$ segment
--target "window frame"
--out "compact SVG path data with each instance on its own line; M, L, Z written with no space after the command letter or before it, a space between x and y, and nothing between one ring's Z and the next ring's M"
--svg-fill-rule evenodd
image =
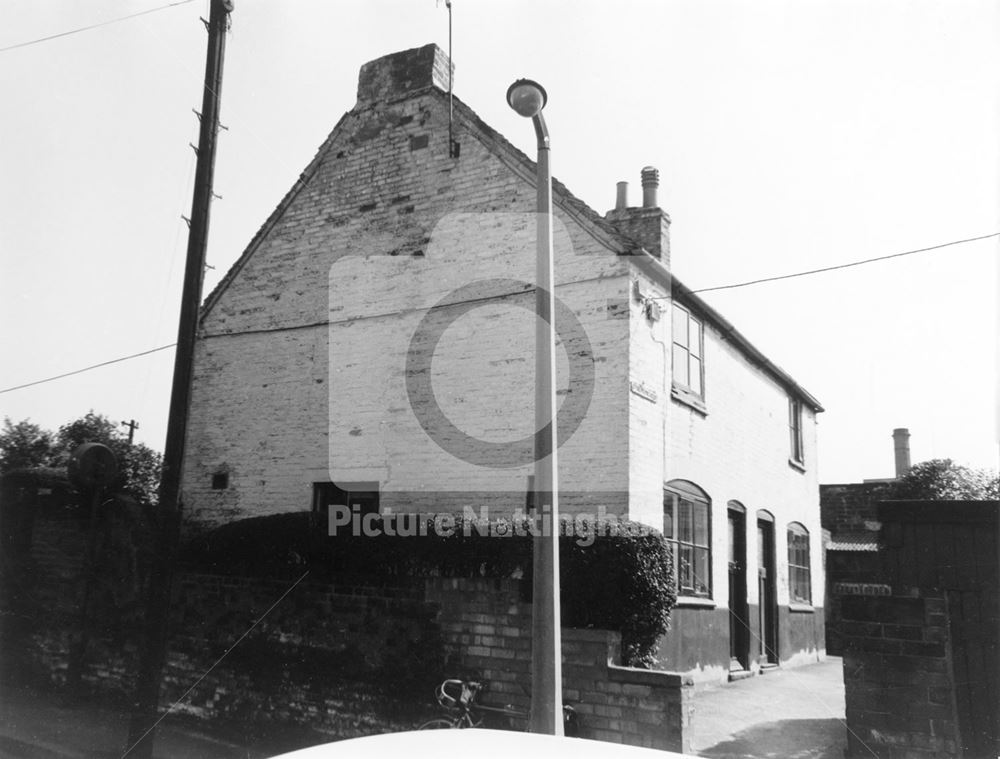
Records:
M703 402L705 398L705 357L704 322L684 306L672 302L671 321L671 380L672 388L697 399ZM691 341L691 329L693 324L696 328L698 343L698 352L693 356L698 362L698 390L691 383L691 364L692 360ZM678 350L683 351L686 363L684 375L686 379L682 381L677 378L678 370L676 355ZM685 344L676 341L677 318L682 318L686 319L685 330Z
M789 421L788 421L790 440L790 461L803 467L805 463L803 429L803 405L801 401L795 398L789 397Z
M788 573L789 600L790 604L812 605L811 567L811 550L809 530L799 522L790 522L786 530Z
M713 541L711 501L707 494L691 482L674 480L665 485L663 502L664 536L672 550L674 578L677 596L704 599L713 599L713 578L712 557ZM681 535L680 505L683 501L691 504L690 532L686 540ZM706 576L702 578L704 587L699 590L696 579L684 583L690 578L697 578L694 568L698 565L695 555L703 555ZM704 509L705 538L703 543L699 543L696 533L697 512ZM682 572L680 557L683 548L691 551L690 574ZM670 511L670 528L667 527L668 507Z
M345 505L350 509L355 505L361 507L358 512L362 515L370 513L381 514L379 482L363 482L335 483L328 481L317 481L312 483L312 501L311 510L314 516L326 523L329 518L329 506L334 503L332 499L341 493L345 494ZM355 495L359 498L359 502L351 504L351 495Z

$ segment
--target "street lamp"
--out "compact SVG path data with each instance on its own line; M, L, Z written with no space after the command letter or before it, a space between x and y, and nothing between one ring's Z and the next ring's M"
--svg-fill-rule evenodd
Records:
M542 86L531 80L521 79L514 82L507 91L507 103L521 116L532 119L537 139L536 358L535 393L534 506L543 519L533 544L534 559L532 623L532 693L529 726L530 732L563 735L558 531L559 527L556 410L554 297L551 177L549 136L542 113L548 95Z

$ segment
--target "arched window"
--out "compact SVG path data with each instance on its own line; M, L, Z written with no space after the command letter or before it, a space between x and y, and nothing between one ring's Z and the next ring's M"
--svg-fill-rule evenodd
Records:
M790 599L791 603L811 604L811 582L809 532L804 526L797 522L793 522L788 525L787 535L788 551L788 568Z
M682 480L674 480L666 484L664 491L664 536L672 546L678 595L711 597L711 559L710 500L704 491L692 483Z

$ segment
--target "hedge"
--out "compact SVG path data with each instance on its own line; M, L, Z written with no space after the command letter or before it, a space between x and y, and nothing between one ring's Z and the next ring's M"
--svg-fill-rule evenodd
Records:
M254 576L287 575L309 569L313 577L375 582L416 577L522 577L522 598L531 600L532 543L526 527L508 522L469 523L456 516L452 530L435 530L430 523L411 523L407 528L421 537L386 536L382 517L374 517L375 537L343 533L331 537L312 513L298 512L250 518L231 522L189 541L182 549L182 561L201 571ZM560 559L562 624L572 627L609 629L621 632L623 663L633 666L652 666L658 639L668 630L669 614L676 601L671 550L661 534L643 525L622 519L613 533L609 530L590 541L573 534L560 537Z

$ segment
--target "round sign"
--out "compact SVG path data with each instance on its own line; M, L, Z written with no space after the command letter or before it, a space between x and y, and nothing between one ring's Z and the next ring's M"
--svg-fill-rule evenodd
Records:
M113 482L118 473L118 465L116 455L106 446L99 443L84 443L76 448L71 455L67 468L69 477L74 484L83 488L106 487Z

